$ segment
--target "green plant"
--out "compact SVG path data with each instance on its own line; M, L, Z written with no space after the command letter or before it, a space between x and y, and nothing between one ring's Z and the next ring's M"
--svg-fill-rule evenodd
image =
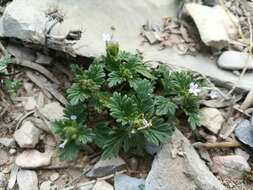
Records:
M20 86L20 81L16 80L14 80L10 77L7 69L9 64L11 63L11 57L9 56L5 56L0 59L0 79L3 86L3 89L12 97L14 97L15 96L17 91Z
M106 41L106 55L95 59L88 69L82 69L76 65L72 66L72 70L75 75L72 85L67 91L67 95L70 105L65 108L65 119L53 122L53 126L55 133L59 135L63 141L60 157L62 159L73 159L78 154L80 146L87 143L94 143L103 150L102 158L108 158L118 155L119 151L131 152L138 154L142 154L145 140L157 145L165 143L172 133L175 125L177 111L181 110L188 116L190 124L194 127L198 122L198 99L196 90L191 89L192 84L201 84L191 73L181 72L172 72L167 68L161 67L155 71L151 70L143 63L142 58L138 55L122 51L120 51L118 43L111 41Z

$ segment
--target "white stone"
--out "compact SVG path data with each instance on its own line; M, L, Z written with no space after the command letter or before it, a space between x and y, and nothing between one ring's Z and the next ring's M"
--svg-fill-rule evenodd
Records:
M237 21L236 17L229 12L225 11L223 7L219 6L211 7L195 3L190 3L185 5L185 8L187 12L193 19L197 27L200 34L200 36L203 42L208 46L214 47L220 49L227 47L231 39L235 39L236 38L238 21Z
M235 150L235 154L240 156L244 157L244 158L246 161L249 160L250 156L248 153L240 148L236 148Z
M209 169L205 164L200 158L198 154L187 139L183 135L180 131L176 129L169 142L163 145L161 151L158 152L152 164L152 167L146 179L145 190L187 190L193 189L210 190L225 190L225 188L217 178L213 175ZM175 152L176 154L172 156L172 152Z
M40 186L40 190L58 190L58 189L57 185L54 184L50 181L47 181L43 182Z
M39 137L41 133L41 130L35 127L32 122L28 121L25 121L20 128L21 129L16 130L14 134L14 137L16 141L21 148L34 148L37 144L39 141Z
M251 169L244 157L237 155L230 155L228 156L215 156L213 159L213 163L212 167L213 171L221 175L236 177L242 177L245 172L250 172L251 170Z
M12 138L0 138L0 144L4 146L9 148L14 147L16 147L16 143L14 139Z
M245 52L234 51L230 50L232 51L226 51L222 53L217 62L218 66L221 68L229 70L242 70L245 66L247 62L247 69L253 69L253 60L252 56Z
M16 154L17 150L13 148L12 147L9 151L9 154L12 155Z
M27 170L20 170L17 175L17 181L19 189L20 190L38 190L38 179L37 175L35 171Z
M54 173L50 176L50 180L54 182L55 181L59 178L60 174L59 176L59 173Z
M25 151L24 151L20 154L17 156L16 161L16 165L17 165L22 168L28 168L30 169L37 168L45 166L48 166L51 162L52 154L51 152L41 153L39 151L35 150L27 150Z
M47 104L42 108L40 110L41 114L43 114L49 121L53 121L62 119L64 114L63 112L64 108L64 107L60 105L61 104L57 102L54 102Z
M113 186L107 182L105 181L101 181L97 182L94 186L92 190L114 190Z
M221 113L218 109L214 108L202 108L200 111L200 125L201 125L207 128L207 129L215 134L219 134L218 133L222 126L225 120Z
M27 97L25 101L22 102L23 105L25 110L28 111L34 110L36 108L37 104L35 97Z

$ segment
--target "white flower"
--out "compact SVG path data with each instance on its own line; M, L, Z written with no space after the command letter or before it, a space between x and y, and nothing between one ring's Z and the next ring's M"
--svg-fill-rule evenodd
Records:
M189 93L194 95L197 96L201 91L201 90L198 85L199 84L196 84L192 82L193 83L190 83Z
M108 34L104 34L102 35L104 43L105 42L107 42L112 40L112 36L111 35L107 33Z
M143 122L143 128L147 128L148 126L148 122L144 117Z
M72 120L76 120L77 118L77 116L75 115L71 115L70 118Z
M213 99L214 99L218 98L218 93L215 91L211 91L209 94L210 98Z

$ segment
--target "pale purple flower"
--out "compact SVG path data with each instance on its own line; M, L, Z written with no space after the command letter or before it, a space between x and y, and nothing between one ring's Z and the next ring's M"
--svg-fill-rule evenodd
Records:
M71 115L70 118L72 120L76 120L77 118L77 116L75 115Z
M211 91L209 94L210 98L213 99L214 99L218 98L218 93L215 91Z
M200 89L198 84L191 82L193 83L190 83L189 93L194 95L197 96L201 91L201 89Z
M112 41L112 36L111 35L107 33L108 34L103 34L102 37L103 37L103 41L106 42Z
M66 144L67 144L68 141L66 139L64 142L57 146L61 149L64 149Z

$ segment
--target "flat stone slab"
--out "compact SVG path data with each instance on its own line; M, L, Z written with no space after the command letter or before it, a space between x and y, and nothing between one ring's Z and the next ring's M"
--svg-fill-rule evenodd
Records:
M137 49L143 53L144 60L149 60L158 61L172 66L186 68L227 83L230 85L238 80L238 77L230 72L219 69L216 65L215 60L210 59L208 55L198 55L194 56L188 55L185 56L179 55L177 51L169 48L162 51L158 45L151 46L148 44L142 44L143 38L140 36L141 26L147 22L160 25L164 16L170 16L175 17L178 7L178 0L138 0L140 1L130 0L105 1L97 0L76 0L73 4L73 0L60 0L62 1L50 0L37 1L33 0L15 0L8 5L1 19L0 28L0 36L5 37L12 37L20 39L26 42L45 45L45 31L52 23L48 22L47 14L51 11L55 9L63 16L63 20L60 24L56 24L52 29L50 34L59 37L66 36L70 30L80 30L83 32L81 37L73 46L61 46L51 43L48 44L51 48L63 51L73 55L78 55L88 57L94 57L105 53L105 45L101 35L107 33L111 33L111 27L115 28L114 34L115 40L119 41L122 49L127 51L136 52ZM253 73L247 73L241 80L238 87L248 90L253 86Z
M153 162L151 170L147 176L145 186L145 190L184 190L188 189L209 190L225 190L225 187L221 183L212 173L202 160L200 158L198 154L189 142L180 131L176 129L169 142L162 147L161 151L158 152Z

